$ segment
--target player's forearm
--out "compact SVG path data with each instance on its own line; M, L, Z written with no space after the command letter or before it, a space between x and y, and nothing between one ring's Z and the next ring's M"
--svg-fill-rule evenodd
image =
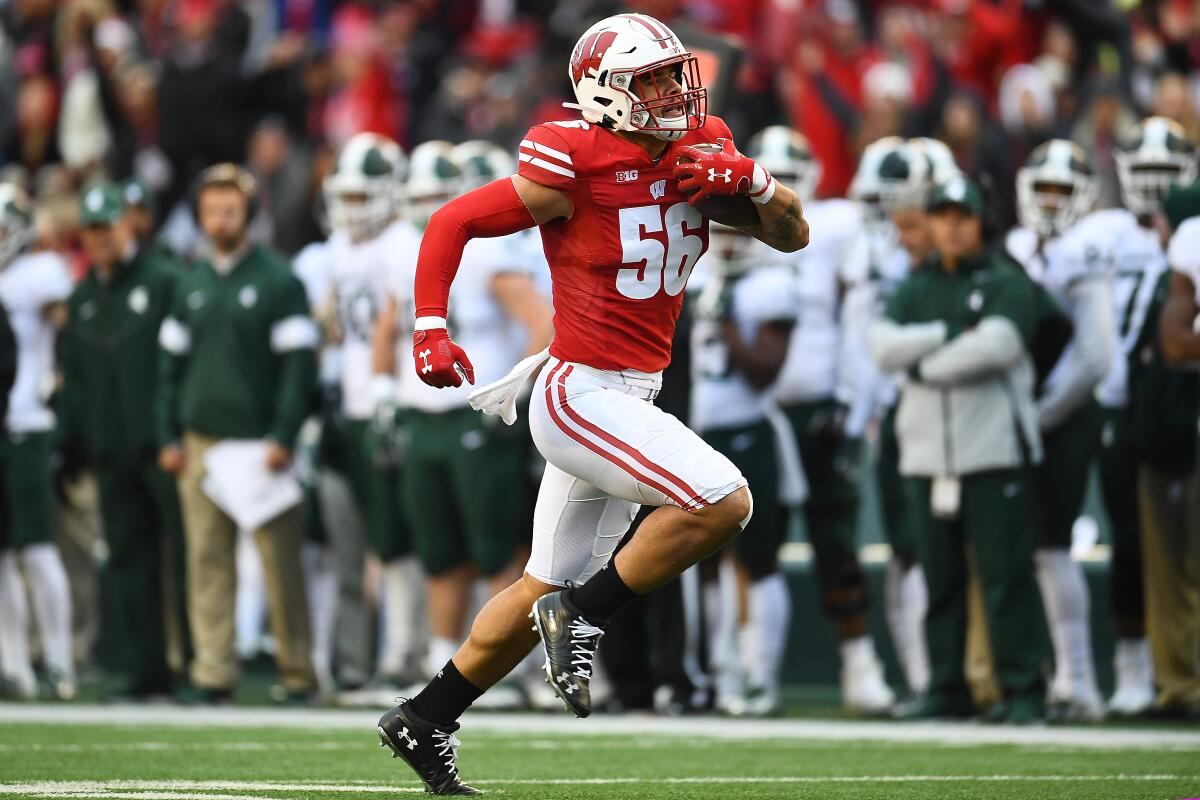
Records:
M457 272L465 244L472 238L488 238L510 234L533 227L536 223L509 178L502 178L452 200L432 215L422 238L416 271L414 294L417 318L445 320L450 287Z
M1200 361L1200 338L1195 331L1193 321L1196 314L1196 304L1189 299L1172 295L1164 305L1159 324L1159 337L1164 360L1169 363L1183 363Z
M739 372L752 387L761 390L771 385L776 379L786 359L790 327L777 331L767 328L763 329L754 343L747 343L738 332L735 325L728 323L722 331L728 348L730 362L734 369Z
M766 204L755 206L759 216L759 224L741 229L777 250L784 252L794 252L807 246L809 239L809 226L803 215L803 210L797 195L788 187L778 184L772 197Z

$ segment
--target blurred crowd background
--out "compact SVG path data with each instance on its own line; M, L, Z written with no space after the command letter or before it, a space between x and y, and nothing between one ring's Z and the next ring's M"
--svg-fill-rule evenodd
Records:
M307 0L0 0L0 182L22 185L35 203L33 250L60 253L81 279L89 267L81 246L81 193L99 180L126 186L124 202L147 210L144 232L184 263L208 255L192 209L192 190L201 171L222 161L242 165L258 182L258 206L249 237L292 258L328 236L329 215L321 189L343 145L363 131L386 136L408 152L428 140L492 142L513 155L524 133L535 123L572 117L560 104L573 99L566 68L572 45L594 20L626 9L651 14L676 28L730 38L740 53L722 115L740 142L775 124L801 131L821 168L816 199L845 198L865 148L883 137L930 137L946 144L959 170L984 189L988 238L1017 225L1016 174L1034 148L1052 138L1072 140L1089 156L1100 187L1096 208L1121 205L1115 151L1140 120L1153 115L1177 122L1193 145L1200 141L1200 2L1087 0L666 0L620 3L603 0L420 0L358 3ZM91 664L106 644L98 636L96 569L104 560L103 545L72 549L68 535L63 548L75 600L76 663ZM245 658L258 652L265 602L261 597L238 609L239 650ZM63 488L64 520L91 515L83 524L96 529L94 497L77 485ZM356 671L319 673L326 689L367 685L372 666L361 659ZM644 617L681 619L678 599L637 610ZM188 648L185 633L172 632L172 668L181 672ZM635 658L608 666L636 684L646 665ZM255 586L253 548L239 559L239 581ZM399 680L416 678L417 669L382 676L388 703ZM640 688L616 695L632 707L652 703ZM880 693L864 710L891 708L892 692L877 683ZM304 685L280 698L307 701L314 686ZM367 560L364 584L370 587L381 565ZM54 692L74 696L73 677ZM201 701L227 701L228 693L207 693ZM629 639L628 655L638 653L640 632ZM678 711L692 701L667 698Z
M562 116L560 102L570 99L565 64L579 31L622 5L594 0L566 3L531 0L416 0L409 2L341 3L325 0L142 0L10 0L0 8L0 170L29 187L40 203L40 236L48 246L70 252L76 247L73 194L91 176L139 177L156 193L159 219L177 249L194 246L185 221L171 216L199 169L221 160L243 163L261 180L265 212L258 235L291 255L321 235L313 204L337 147L362 130L388 135L408 150L425 139L487 139L512 149L530 124ZM741 140L771 123L790 123L806 134L823 169L819 196L844 196L863 146L885 135L934 136L949 144L963 170L994 189L1001 228L1014 222L1013 176L1032 146L1052 136L1073 139L1091 153L1104 180L1106 205L1117 200L1112 148L1124 128L1148 113L1170 117L1196 136L1200 9L1186 0L1118 3L1095 0L937 0L926 2L763 0L663 0L629 5L674 25L682 20L739 39L746 51L736 78L737 103L720 110Z

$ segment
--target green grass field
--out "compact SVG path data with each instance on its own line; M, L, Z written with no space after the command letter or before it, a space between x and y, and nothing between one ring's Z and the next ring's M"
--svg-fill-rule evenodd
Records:
M995 729L976 725L931 726L797 720L727 726L714 720L596 719L581 722L565 718L488 715L469 720L461 732L460 768L465 778L491 795L509 798L938 798L1200 798L1200 731L1193 729ZM376 745L372 712L207 711L89 707L0 706L0 795L26 797L138 798L145 800L230 800L234 798L328 798L374 800L420 791L405 766Z

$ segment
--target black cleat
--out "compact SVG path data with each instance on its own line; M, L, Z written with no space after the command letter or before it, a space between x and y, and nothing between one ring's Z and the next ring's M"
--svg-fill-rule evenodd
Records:
M387 712L380 718L377 728L381 744L390 748L394 757L402 758L414 771L433 795L453 795L470 796L481 795L482 792L462 782L459 778L456 764L456 750L461 744L453 734L459 729L457 723L448 728L440 728L417 717L406 708L407 700Z
M564 602L565 591L560 591L542 596L534 604L530 617L535 621L535 629L539 634L546 656L544 667L547 681L572 712L582 719L591 713L590 679L592 675L592 666L599 640L604 630L594 625Z

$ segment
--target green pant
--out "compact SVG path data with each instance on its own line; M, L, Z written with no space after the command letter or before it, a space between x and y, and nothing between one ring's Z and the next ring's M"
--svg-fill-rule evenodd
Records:
M931 668L929 693L964 701L970 698L964 670L968 623L968 547L973 550L983 597L996 682L1008 697L1043 695L1042 665L1049 657L1043 612L1035 580L1032 559L1034 540L1029 482L1021 470L1012 469L983 472L961 478L961 507L955 520L934 518L930 505L931 479L911 477L904 482L917 551L924 573L929 597L925 628Z
M851 637L866 634L867 588L857 551L857 528L860 490L855 482L834 467L843 441L840 435L826 434L822 421L834 412L837 404L832 398L792 406L784 409L794 430L810 491L803 510L808 538L813 548L815 564L822 590L824 610L837 622L842 637Z
M779 508L779 477L772 429L769 423L762 421L745 427L706 431L702 438L715 449L730 459L746 479L754 495L756 505L763 509ZM786 519L779 515L767 513L755 516L734 541L733 546L737 560L748 572L752 581L760 579L777 571L779 550L786 537Z
M1145 631L1145 622L1140 520L1139 515L1138 484L1140 461L1132 428L1132 418L1129 408L1104 408L1100 439L1099 466L1103 504L1110 523L1112 535L1112 550L1110 584L1111 607L1118 636L1124 638L1141 638Z
M371 425L366 420L353 420L345 423L344 432L337 440L335 462L350 484L363 518L371 548L382 561L386 562L411 554L412 546L408 524L402 508L401 487L403 468L378 466L371 458Z
M167 615L177 610L168 602L164 581L167 554L179 553L183 547L182 520L175 481L157 468L153 453L118 460L98 459L95 469L101 512L109 554L105 567L105 587L111 594L125 630L127 676L132 692L151 692L168 688L170 677L166 655Z
M18 549L52 541L56 502L53 487L53 474L51 459L54 443L54 434L49 431L41 432L0 434L0 549L9 548Z
M458 409L440 414L411 411L408 415L410 437L402 483L404 504L413 538L413 547L428 574L435 576L468 562L484 577L495 575L511 563L528 523L526 513L525 444L519 433L501 425L485 422L484 416L470 409Z
M884 532L895 556L908 566L916 563L917 555L905 498L904 481L899 474L900 452L895 430L895 407L888 410L881 423L879 438L879 451L875 466L875 477L878 489L884 525Z
M1098 404L1091 400L1075 411L1059 427L1043 434L1044 456L1036 471L1038 542L1038 548L1070 548L1073 526L1081 511L1088 483L1090 469L1098 451L1103 420Z

